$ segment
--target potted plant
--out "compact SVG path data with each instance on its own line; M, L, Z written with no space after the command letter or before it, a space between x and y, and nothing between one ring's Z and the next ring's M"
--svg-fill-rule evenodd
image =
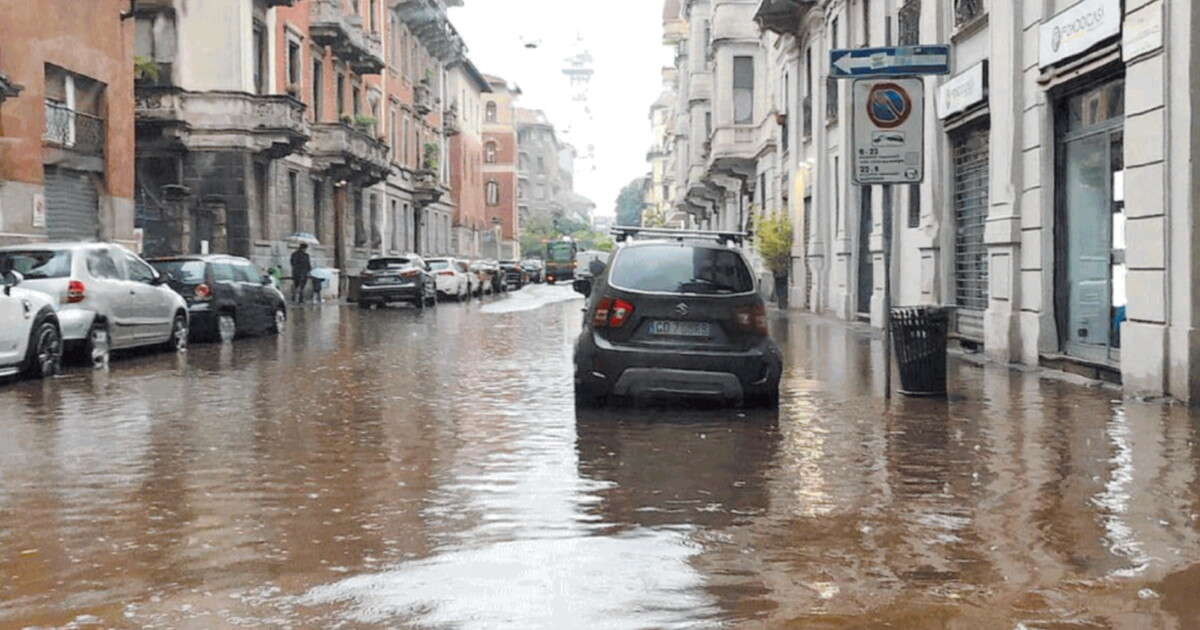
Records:
M152 58L144 56L134 56L134 68L135 82L140 83L157 83L159 79L159 66Z
M375 118L370 116L360 114L355 116L353 120L354 126L360 130L366 132L371 130L377 122Z
M439 157L439 146L436 144L431 142L424 145L424 169L436 173L438 169Z
M772 272L774 280L774 289L779 308L787 309L788 304L788 278L793 240L793 233L790 219L784 212L774 213L764 212L755 215L755 246L768 270Z

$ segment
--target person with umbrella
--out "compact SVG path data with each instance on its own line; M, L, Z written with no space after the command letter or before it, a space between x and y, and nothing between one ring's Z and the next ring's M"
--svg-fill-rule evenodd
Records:
M303 302L304 290L309 278L312 268L311 258L308 253L308 243L301 242L298 249L292 255L290 260L293 283L292 299L295 304L299 304Z

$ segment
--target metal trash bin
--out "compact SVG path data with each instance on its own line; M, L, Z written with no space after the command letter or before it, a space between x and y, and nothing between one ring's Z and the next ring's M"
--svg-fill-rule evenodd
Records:
M895 307L891 309L891 331L901 384L900 393L910 396L946 396L947 344L949 309L937 306L915 306L911 307Z

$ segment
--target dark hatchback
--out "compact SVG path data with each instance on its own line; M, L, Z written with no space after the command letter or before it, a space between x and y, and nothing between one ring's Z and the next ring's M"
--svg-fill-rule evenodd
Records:
M358 302L361 307L366 308L391 302L410 302L420 309L437 305L437 296L435 280L427 263L417 255L378 257L369 260L366 267L361 274Z
M667 396L776 407L782 366L781 353L767 332L765 303L757 291L750 265L739 251L718 242L680 239L637 242L619 248L607 270L594 280L577 280L576 287L589 296L583 329L575 348L575 387L577 404L584 406L598 405L611 397L641 399Z
M524 287L529 281L529 275L520 262L512 260L499 261L500 272L502 277L502 282L505 289L514 288L519 289Z
M253 263L243 258L225 255L195 255L151 259L147 261L166 279L169 286L184 297L188 305L191 323L190 336L197 340L229 341L239 336L258 334L279 334L285 329L287 318L286 298Z

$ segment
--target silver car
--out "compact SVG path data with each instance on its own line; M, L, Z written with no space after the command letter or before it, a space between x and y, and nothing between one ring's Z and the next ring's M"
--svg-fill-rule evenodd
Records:
M46 377L55 375L58 371L62 355L62 340L57 318L51 300L42 293L19 287L23 279L18 272L10 272L0 277L0 378L24 374L35 377Z
M119 245L108 243L44 243L0 247L0 274L15 271L23 276L22 287L48 295L55 308L66 350L70 356L98 365L107 362L110 350L156 345L179 351L187 348L189 322L187 305L183 298L168 286L162 276L138 256Z

